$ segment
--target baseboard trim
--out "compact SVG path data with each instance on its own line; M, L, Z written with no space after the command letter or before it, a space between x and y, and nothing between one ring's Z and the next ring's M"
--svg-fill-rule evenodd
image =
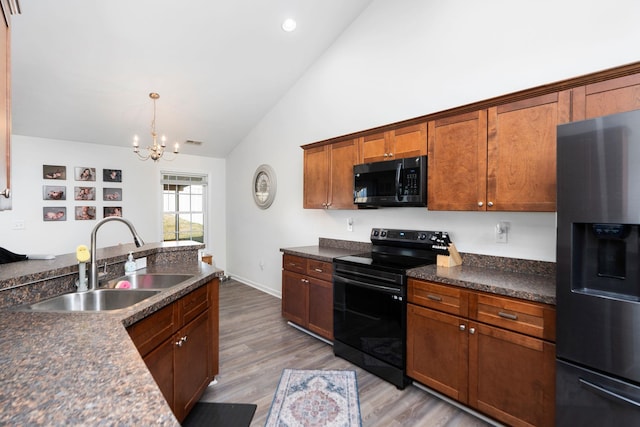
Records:
M427 393L432 395L435 397L445 401L461 410L466 412L471 415L484 421L493 426L498 427L506 427L504 425L454 400L417 382L413 381L412 385Z
M281 292L276 291L261 284L231 273L227 273L229 278L237 281L249 286L278 298L282 299Z
M307 329L289 321L288 320L287 324L301 331L330 345L333 346L332 342Z

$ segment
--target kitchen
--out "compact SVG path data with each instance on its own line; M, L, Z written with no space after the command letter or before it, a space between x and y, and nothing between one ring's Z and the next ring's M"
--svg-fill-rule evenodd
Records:
M119 167L125 172L125 191L137 196L122 203L126 214L148 241L156 237L160 217L141 206L161 206L155 191L160 170L196 170L210 173L209 249L218 265L233 277L274 295L280 295L282 247L313 245L321 236L366 242L372 227L448 230L461 251L466 252L555 262L555 213L467 212L431 212L421 208L392 208L368 211L302 210L302 154L301 145L369 128L636 61L634 50L639 34L633 20L639 6L632 2L604 6L595 2L534 3L526 7L503 2L472 4L451 2L434 7L415 1L400 4L378 1L371 4L262 119L256 123L237 146L225 157L215 158L183 153L172 163L140 163L127 148L77 142L44 136L36 137L14 131L12 151L14 210L0 213L0 228L4 247L20 253L70 253L89 236L91 225L68 221L64 224L43 223L39 217L42 164L92 164L98 168ZM267 210L256 209L249 191L253 174L259 164L270 164L277 174L278 188L274 204ZM496 244L494 229L497 221L511 222L508 244ZM128 241L125 234L105 237L104 245ZM14 230L14 222L24 221L24 230ZM411 67L394 67L410 58ZM353 232L348 231L348 219L353 218ZM144 99L148 91L145 85L139 96ZM146 130L148 109L141 124ZM44 106L51 100L41 99Z

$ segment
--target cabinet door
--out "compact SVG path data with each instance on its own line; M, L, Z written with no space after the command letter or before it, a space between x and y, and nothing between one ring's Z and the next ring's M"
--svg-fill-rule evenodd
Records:
M295 273L289 271L283 270L282 277L282 315L287 319L306 328L308 324L308 281L305 276Z
M556 203L556 129L557 125L568 121L568 105L571 99L567 91L562 93L554 93L534 98L493 107L488 110L488 125L487 210L514 211L555 211Z
M331 282L309 278L308 291L309 295L308 320L308 329L329 340L333 340L333 286Z
M427 123L420 123L420 124L399 128L392 131L392 138L391 153L393 154L392 158L398 158L415 157L427 154Z
M329 192L327 208L334 209L356 209L357 207L353 202L354 195L353 191L354 185L353 166L358 163L358 148L357 139L354 139L332 144L329 147L330 165Z
M372 134L361 138L361 155L362 163L367 163L386 160L389 160L388 145L388 132L379 132L381 133Z
M11 126L11 96L10 37L10 14L7 6L4 1L0 3L2 15L2 25L0 25L0 193L11 188L11 161L10 148ZM12 208L11 198L0 195L0 210L7 210Z
M467 320L458 317L410 304L408 304L407 327L407 375L412 378L441 393L463 403L467 403L468 377L468 347Z
M209 306L210 330L210 334L208 339L210 346L209 381L212 381L219 372L219 282L220 282L219 278L215 278L207 285L209 288Z
M429 122L428 140L428 210L462 210L466 211L485 210L486 198L487 150L487 110L483 110Z
M554 426L555 389L555 345L545 341L486 325L469 322L469 405L501 421L514 426Z
M573 116L571 120L576 121L640 109L640 74L635 74L593 84L573 89L572 106Z
M174 366L175 379L174 412L178 421L182 421L198 400L209 383L209 368L208 364L209 358L209 339L210 331L209 312L205 311L184 327L175 335L176 339Z
M143 359L164 397L172 409L174 408L174 340L172 336L146 355Z
M322 146L306 149L304 151L304 171L303 208L325 208L328 200L329 184L329 161L328 146Z

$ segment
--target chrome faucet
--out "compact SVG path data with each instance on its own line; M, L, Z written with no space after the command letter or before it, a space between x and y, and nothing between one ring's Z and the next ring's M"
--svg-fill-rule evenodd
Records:
M121 217L107 217L97 223L93 229L91 235L91 242L90 253L91 265L89 283L89 289L94 290L98 288L98 265L96 257L96 237L98 229L107 222L114 221L122 222L127 225L133 237L136 247L141 247L145 243L138 234L131 222Z

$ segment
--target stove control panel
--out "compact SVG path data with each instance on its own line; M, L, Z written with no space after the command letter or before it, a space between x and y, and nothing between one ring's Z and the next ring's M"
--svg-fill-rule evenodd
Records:
M436 231L408 230L373 228L370 237L372 244L389 245L403 246L402 245L418 246L430 249L442 254L448 254L448 248L451 241L448 232Z

